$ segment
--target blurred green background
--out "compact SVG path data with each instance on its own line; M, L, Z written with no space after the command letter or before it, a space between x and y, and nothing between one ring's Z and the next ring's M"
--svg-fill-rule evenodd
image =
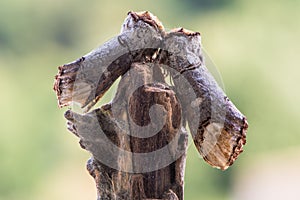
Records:
M128 10L136 11L149 10L161 20L166 28L170 29L181 26L201 33L204 48L217 66L223 80L227 94L236 105L248 117L249 127L246 150L231 168L224 172L211 168L199 157L193 145L189 147L185 184L185 199L190 200L202 199L206 200L253 199L275 199L288 194L295 194L289 200L300 194L291 186L300 187L300 177L299 170L291 170L296 166L300 166L300 105L299 55L300 49L300 0L251 0L198 0L131 1L87 0L83 1L75 0L1 0L0 5L0 127L0 200L47 200L54 199L91 200L96 198L93 180L88 174L84 166L90 154L80 149L77 138L67 132L63 115L66 109L58 109L55 94L52 89L55 74L59 65L72 61L80 57L118 33ZM113 93L108 93L105 97L105 101L109 100ZM270 197L275 194L275 198Z

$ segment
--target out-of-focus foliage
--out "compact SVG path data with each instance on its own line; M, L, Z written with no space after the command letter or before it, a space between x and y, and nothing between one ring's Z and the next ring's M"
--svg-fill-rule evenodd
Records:
M212 10L217 9L221 9L225 7L226 6L231 6L232 3L234 3L234 0L187 0L183 2L181 0L182 4L184 4L189 9L196 12L200 10L209 12Z
M223 79L227 94L237 106L248 118L249 124L248 139L245 151L228 171L222 172L211 168L200 159L193 145L189 147L186 175L185 195L187 200L212 200L229 199L233 190L232 186L240 173L256 161L256 157L262 154L273 154L291 147L300 148L300 129L298 125L300 117L299 69L300 25L299 1L246 0L236 1L215 0L211 6L207 6L206 1L174 1L170 0L160 1L135 1L57 0L5 0L0 2L0 144L0 200L71 199L95 199L95 190L90 189L94 184L84 168L89 155L77 146L77 139L66 131L63 115L65 109L59 110L56 104L55 94L52 90L53 79L57 71L57 66L76 59L118 33L128 10L148 10L157 15L168 29L180 26L201 32L204 49L210 55L217 66ZM104 98L103 102L108 102L114 93L110 92Z

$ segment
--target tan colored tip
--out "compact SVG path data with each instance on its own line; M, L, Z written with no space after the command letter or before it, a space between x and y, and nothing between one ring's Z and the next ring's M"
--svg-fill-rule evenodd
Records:
M136 12L131 11L127 13L129 14L127 15L131 15L132 18L136 21L141 20L151 25L152 26L156 27L159 31L164 31L164 28L162 24L158 18L154 15L148 11Z

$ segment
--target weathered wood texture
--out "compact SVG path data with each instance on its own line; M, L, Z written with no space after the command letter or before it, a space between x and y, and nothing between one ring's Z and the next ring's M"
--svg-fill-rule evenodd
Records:
M223 92L205 66L201 45L200 33L188 31L182 28L166 32L157 18L148 12L136 13L130 11L122 27L121 33L87 55L72 63L60 66L54 87L57 94L59 106L66 106L73 102L80 103L88 112L92 107L104 94L118 77L122 76L116 95L111 103L83 115L68 111L65 116L68 120L68 129L79 137L81 146L92 153L93 157L88 164L89 171L96 181L99 199L183 199L183 182L187 136L183 126L187 120L195 144L199 152L207 163L214 167L224 170L232 164L241 152L246 140L246 132L248 125L245 117L233 104ZM162 70L171 76L174 85L167 86ZM154 157L142 156L150 154ZM165 156L161 157L162 151Z
M94 157L88 163L88 169L91 175L95 178L98 192L98 199L183 199L183 184L185 160L185 156L187 144L187 133L182 126L181 113L181 108L175 96L175 93L162 83L153 79L153 70L155 67L143 64L133 63L131 69L127 74L123 76L120 82L116 96L111 104L106 105L101 108L84 115L80 115L68 110L65 116L68 120L68 124L69 130L79 137L81 146L85 149L93 153ZM112 149L116 146L120 148L119 152L114 152L110 154L114 156L103 157L102 152L115 151ZM96 136L103 129L104 136L110 139L111 145L106 145L103 137ZM142 157L136 156L132 153L150 153L151 152L157 152L157 156L148 154ZM111 168L101 163L103 159L111 158L109 165L116 168ZM133 152L125 156L123 150ZM164 147L166 151L159 151ZM169 163L165 160L161 159L170 159ZM140 127L144 127L142 133ZM156 75L160 71L155 71ZM152 112L149 110L153 108ZM164 162L165 164L159 165Z

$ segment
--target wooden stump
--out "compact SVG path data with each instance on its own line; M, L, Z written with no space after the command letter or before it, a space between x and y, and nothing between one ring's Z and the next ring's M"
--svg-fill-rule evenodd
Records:
M159 71L153 66L149 66L145 64L133 63L130 71L121 78L116 96L111 104L105 105L101 109L97 109L94 114L79 115L70 111L66 112L66 117L69 121L69 129L75 134L81 138L80 143L82 147L93 153L93 158L89 160L87 167L89 172L94 178L96 182L99 199L183 199L183 185L185 162L185 157L187 145L187 133L182 126L181 111L181 107L173 91L163 84L156 81L153 77L163 77L158 75ZM108 159L101 154L103 145L102 136L97 137L100 128L111 143L102 151L113 152L113 148L118 147L121 151L112 153L113 157L110 163L103 164L102 159ZM97 123L90 118L97 118ZM154 70L157 76L152 76ZM125 150L128 154L123 154Z

